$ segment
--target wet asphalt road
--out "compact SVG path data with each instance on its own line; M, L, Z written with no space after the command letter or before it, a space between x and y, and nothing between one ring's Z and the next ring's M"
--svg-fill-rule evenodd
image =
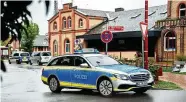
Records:
M12 64L10 65L6 63L8 69L7 73L3 74L3 79L4 79L1 86L1 101L4 102L186 102L186 91L184 90L150 90L148 91L144 94L139 95L132 92L127 92L118 94L115 96L111 98L105 98L100 96L98 92L90 93L83 92L77 89L65 89L59 94L55 94L50 92L49 88L41 82L40 78L41 72L41 67L35 65L31 66L27 65L20 65Z

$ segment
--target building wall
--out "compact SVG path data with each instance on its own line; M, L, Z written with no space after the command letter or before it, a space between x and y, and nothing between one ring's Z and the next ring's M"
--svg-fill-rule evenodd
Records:
M49 32L49 46L50 50L52 53L52 55L54 55L53 48L54 48L53 43L55 39L58 43L58 55L61 55L66 54L65 49L65 40L68 39L69 39L70 43L70 53L73 53L75 45L74 46L74 41L76 37L76 36L85 34L88 30L89 32L90 27L94 26L102 22L103 20L104 19L100 17L96 17L86 16L76 11L74 11L76 10L69 5L71 4L65 4L63 5L64 9L60 10L58 14L54 15L48 22L49 26L48 34ZM62 29L62 22L63 24L62 18L65 17L66 17L66 22L68 22L67 19L70 15L72 22L72 27L70 28ZM53 29L53 24L55 20L57 23L57 28L58 28L55 32ZM83 21L83 27L79 27L79 21L80 17ZM87 45L87 43L82 39L83 46L86 47Z
M90 19L90 28L91 28L97 25L98 24L99 24L104 21L102 20L104 19Z
M168 10L172 10L169 12L171 12L170 17L173 18L177 18L179 14L178 10L179 12L178 8L181 3L182 3L186 4L186 0L168 0L168 5L170 2L170 9ZM169 8L169 7L168 6L168 8Z

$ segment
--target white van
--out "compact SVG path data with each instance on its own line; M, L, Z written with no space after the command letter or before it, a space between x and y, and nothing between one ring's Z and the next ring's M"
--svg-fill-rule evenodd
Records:
M33 52L30 59L30 65L35 64L35 63L39 65L41 65L45 63L48 63L52 57L51 54L51 52L49 51L41 51L37 52Z

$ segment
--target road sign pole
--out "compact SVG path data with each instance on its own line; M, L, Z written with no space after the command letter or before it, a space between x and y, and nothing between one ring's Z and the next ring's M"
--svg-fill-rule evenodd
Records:
M108 49L108 43L106 43L106 50L105 54L107 55Z
M144 53L145 60L144 58L145 62L144 60L145 64L145 67L143 68L148 69L148 0L145 0L145 22L147 25L147 32L145 38L144 47L144 51L145 55Z
M142 56L142 66L144 69L144 44L143 35L142 37L142 54L141 52Z

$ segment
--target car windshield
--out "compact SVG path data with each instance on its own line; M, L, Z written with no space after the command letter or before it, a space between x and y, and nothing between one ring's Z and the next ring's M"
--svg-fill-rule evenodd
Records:
M89 62L94 66L99 66L110 65L121 64L112 58L107 56L92 56L90 57L86 57Z
M51 56L51 53L49 52L44 52L43 51L42 56Z
M24 56L29 56L29 53L22 53L19 55Z

